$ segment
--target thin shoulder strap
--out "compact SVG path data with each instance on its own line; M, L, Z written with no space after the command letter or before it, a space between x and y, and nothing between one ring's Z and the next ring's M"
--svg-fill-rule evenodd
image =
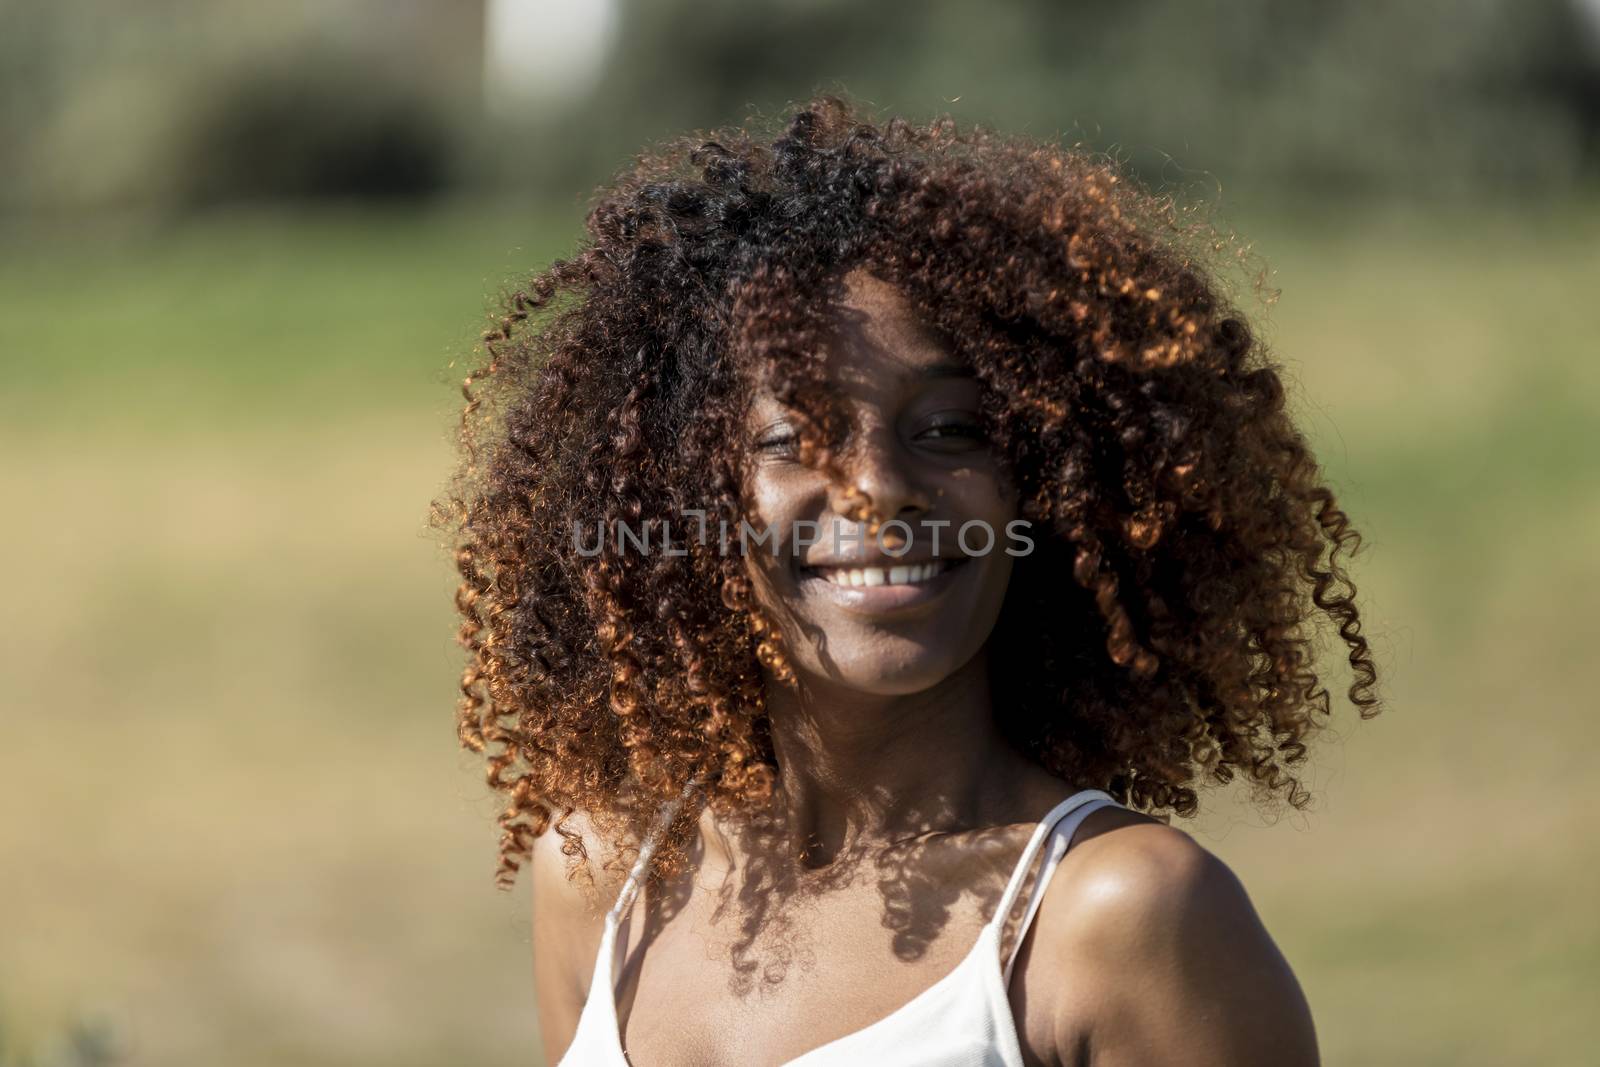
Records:
M1086 789L1074 794L1053 808L1037 826L1014 871L992 921L1002 928L1016 902L1034 860L1048 840L1048 852L1035 881L1025 913L1016 933L1003 968L1003 977L1008 985L1017 956L1055 868L1065 853L1077 828L1092 811L1116 803L1110 795L1099 789Z
M695 778L688 783L678 797L668 802L661 810L641 845L639 853L616 901L607 916L608 924L614 925L630 910L644 874L664 832L671 823L689 795L700 783L700 778Z

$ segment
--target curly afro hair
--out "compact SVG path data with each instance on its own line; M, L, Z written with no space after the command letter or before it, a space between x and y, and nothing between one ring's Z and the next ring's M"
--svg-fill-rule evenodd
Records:
M1224 301L1211 265L1230 241L1088 151L939 122L871 121L846 100L825 95L799 108L773 136L732 129L678 139L636 159L593 203L583 244L509 295L463 388L460 470L435 512L451 534L461 581L456 600L467 658L457 719L462 743L486 756L490 786L504 794L499 881L510 886L534 839L554 827L581 868L584 839L562 823L576 810L625 858L662 807L698 781L700 801L722 814L749 811L768 799L779 773L766 721L765 686L788 678L782 636L755 604L742 558L693 545L688 555L642 554L603 538L599 554L580 552L572 531L669 521L695 508L735 529L745 519L743 422L753 380L769 381L798 414L807 462L829 464L830 407L821 383L823 312L848 268L867 263L976 369L996 458L1017 488L1037 549L1019 562L989 649L1001 730L1049 771L1152 814L1196 812L1196 785L1246 776L1258 801L1307 806L1310 794L1292 772L1331 707L1315 666L1324 624L1338 633L1354 675L1347 696L1365 718L1378 713L1377 673L1343 564L1361 543L1286 407L1282 378L1241 314ZM688 804L666 828L655 871L680 863L699 807Z

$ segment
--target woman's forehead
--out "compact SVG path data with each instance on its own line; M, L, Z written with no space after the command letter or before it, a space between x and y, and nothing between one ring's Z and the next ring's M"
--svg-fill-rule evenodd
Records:
M829 372L834 382L845 389L881 387L901 382L944 377L961 377L970 373L962 356L919 316L901 289L859 267L845 276L843 297L835 310L828 354Z
M973 378L973 372L963 355L920 318L905 294L892 284L860 267L843 276L843 292L832 309L824 357L829 380L845 394L867 399L920 385L931 380ZM759 388L756 397L757 410L763 412L775 406L766 388Z

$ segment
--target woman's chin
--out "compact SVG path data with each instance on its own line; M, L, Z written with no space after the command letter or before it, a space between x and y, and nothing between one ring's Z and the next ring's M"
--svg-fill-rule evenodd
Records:
M922 648L883 648L871 654L846 656L823 663L804 663L801 672L824 680L829 687L870 696L906 696L931 690L956 672L970 656L961 656L953 650Z

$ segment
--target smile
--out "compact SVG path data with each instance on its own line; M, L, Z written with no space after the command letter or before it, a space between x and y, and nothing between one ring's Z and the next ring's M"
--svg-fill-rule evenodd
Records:
M800 567L801 589L809 596L816 597L852 614L880 618L934 610L944 599L954 584L960 582L970 558L957 556L888 566L849 566L821 565Z
M930 581L939 575L959 565L963 560L937 559L922 563L877 567L842 567L824 566L803 568L806 572L834 585L848 587L865 587L915 585Z

